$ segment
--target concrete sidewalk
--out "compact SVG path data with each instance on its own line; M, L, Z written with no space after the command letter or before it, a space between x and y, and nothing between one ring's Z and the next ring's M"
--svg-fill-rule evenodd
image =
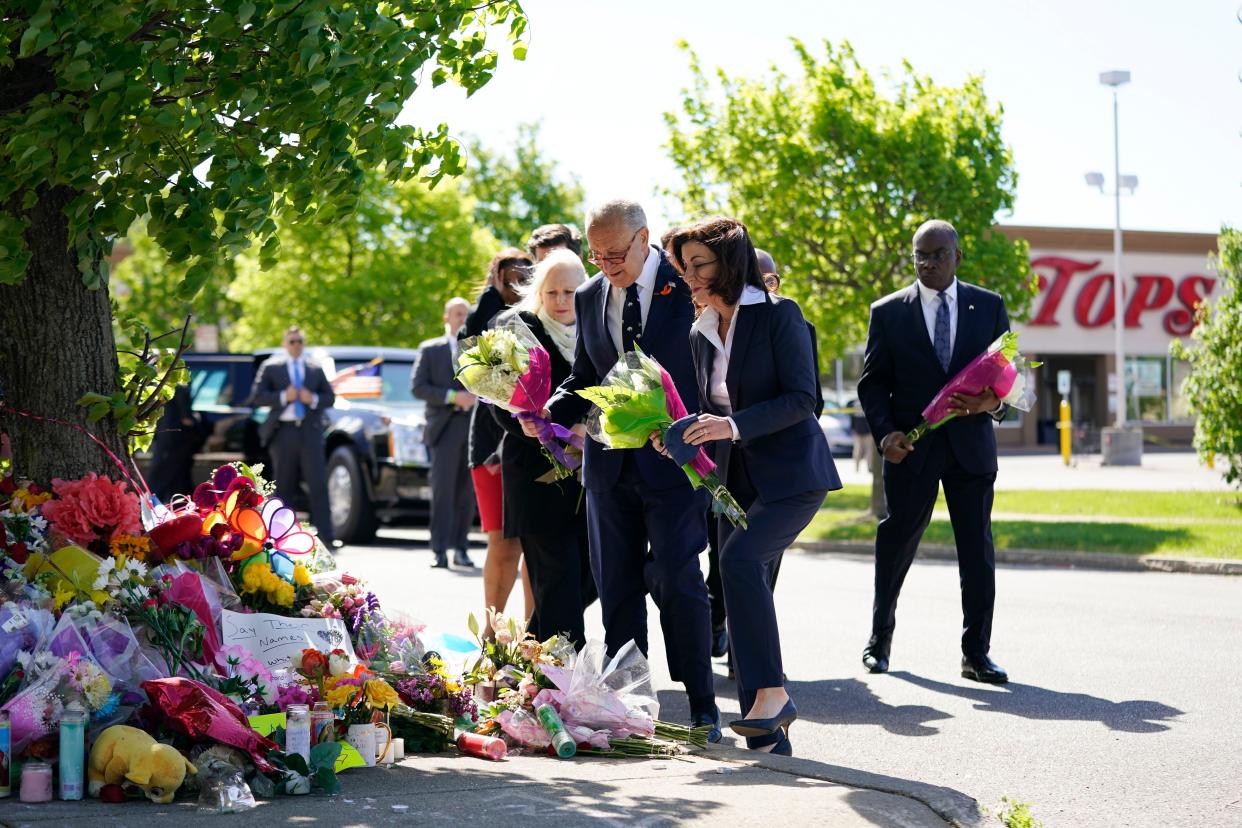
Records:
M500 764L452 754L415 756L390 769L354 770L341 774L343 792L336 796L282 797L239 815L223 816L198 812L194 801L160 807L143 801L110 806L94 801L25 805L14 799L0 801L0 826L84 824L142 826L175 819L180 826L258 825L276 822L320 826L376 826L445 823L474 825L537 824L555 820L557 825L632 824L644 825L703 824L771 826L776 822L840 826L969 826L985 824L974 800L956 791L795 758L756 756L748 751L714 746L706 753L681 758L616 760L587 757L563 762L545 756L517 755Z

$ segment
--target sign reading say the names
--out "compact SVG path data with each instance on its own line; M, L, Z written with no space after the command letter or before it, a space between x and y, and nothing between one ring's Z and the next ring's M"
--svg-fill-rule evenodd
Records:
M341 619L323 618L296 618L263 613L246 614L222 610L223 644L228 645L241 645L271 670L290 667L290 657L301 653L303 649L316 649L326 653L336 649L345 650L353 665L358 662L345 624Z

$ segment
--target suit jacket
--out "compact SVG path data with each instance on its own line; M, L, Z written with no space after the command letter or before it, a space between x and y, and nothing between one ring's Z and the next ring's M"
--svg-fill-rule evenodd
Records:
M506 537L534 534L586 533L585 508L580 485L572 478L550 483L536 481L552 468L538 440L525 436L519 420L500 408L489 406L496 421L505 432L500 445L503 497L503 529ZM556 387L570 374L571 366L555 345L536 316L526 311L518 314L550 356L552 388Z
M420 346L419 353L412 373L411 386L412 394L426 403L426 427L424 433L424 443L434 447L439 441L452 416L466 416L469 412L461 412L456 405L446 403L447 391L461 391L465 388L456 378L456 367L453 362L451 346L447 335L424 341Z
M816 418L822 415L825 407L822 386L820 382L821 372L820 367L816 327L807 319L806 325L810 338L815 374L815 389L816 399L815 414Z
M720 477L727 485L730 461L736 452L743 454L751 482L760 501L771 502L812 491L840 489L842 485L815 413L818 381L813 342L799 307L793 300L767 295L765 302L738 306L726 380L734 420L741 439L736 443L718 441L714 451ZM710 378L718 351L698 330L690 332L698 390L705 411L724 417L728 412L714 408L709 392Z
M270 407L270 414L260 427L259 432L261 443L267 446L278 426L285 404L281 399L281 394L291 383L287 354L279 353L270 357L261 364L250 393L250 404L257 407ZM303 360L305 371L302 386L318 396L317 405L306 405L303 425L308 427L302 433L322 436L324 428L324 410L334 406L335 394L320 363L304 356Z
M670 374L688 411L693 414L699 410L699 400L688 337L694 314L689 290L662 252L657 250L660 260L647 319L638 342L643 352L656 359ZM598 385L617 361L617 350L607 324L607 306L610 284L602 273L591 278L576 290L575 303L578 334L572 370L549 404L552 420L566 426L582 421L591 404L576 394L577 390ZM624 452L631 451L644 482L650 490L659 491L690 486L684 472L667 458L656 453L649 444L633 450L607 450L594 440L586 440L582 478L586 488L597 491L610 489L616 482L622 467Z
M872 305L863 368L858 384L858 395L876 444L893 431L907 432L920 422L922 410L953 376L1011 327L1001 295L958 280L957 294L958 316L954 347L947 371L939 365L926 324L916 284L890 294ZM969 472L986 475L997 471L996 443L991 416L957 417L919 441L946 439L958 463ZM927 446L916 444L916 449L899 464L917 474L928 453ZM895 467L886 461L886 474ZM1002 409L996 419L1003 419L1006 409Z
M491 405L481 402L472 411L468 443L468 465L472 467L499 462L499 447L503 432L490 412ZM479 335L490 327L497 316L507 308L498 288L490 286L485 288L458 334L459 340Z

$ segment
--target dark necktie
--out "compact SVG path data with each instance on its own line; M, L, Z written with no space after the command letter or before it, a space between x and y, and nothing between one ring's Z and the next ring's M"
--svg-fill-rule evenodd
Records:
M622 351L633 351L636 340L640 339L642 334L642 320L638 286L635 282L627 288L622 313Z
M950 330L950 315L947 296L943 290L938 293L939 305L935 318L934 337L934 348L936 356L943 370L947 372L951 357Z

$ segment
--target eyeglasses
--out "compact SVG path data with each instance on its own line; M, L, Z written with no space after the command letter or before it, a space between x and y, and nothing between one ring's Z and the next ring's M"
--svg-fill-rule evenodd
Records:
M625 253L618 255L603 256L589 249L588 254L587 261L599 267L606 265L615 265L623 263L628 257L631 247L634 241L644 228L638 228L627 243Z
M291 339L287 340L287 345L299 345L304 344L304 340L299 338L300 339Z
M913 260L916 264L929 262L938 264L948 259L951 254L951 250L947 248L941 248L931 253L926 253L922 251L915 251L912 256Z
M690 279L701 280L704 278L701 273L702 268L708 265L716 263L719 259L712 259L712 260L693 262L687 264L682 272L683 279Z

